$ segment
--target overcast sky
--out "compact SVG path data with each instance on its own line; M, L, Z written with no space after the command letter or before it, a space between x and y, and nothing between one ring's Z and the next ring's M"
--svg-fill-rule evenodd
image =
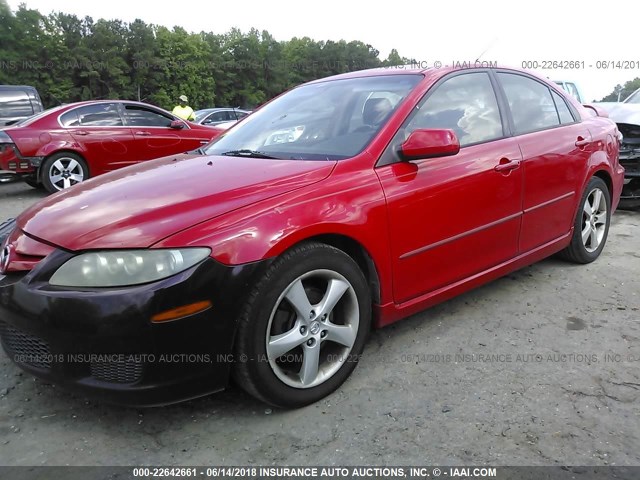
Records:
M268 30L278 41L306 35L316 40L360 40L377 48L383 60L394 47L400 54L432 65L435 60L449 65L452 61L473 61L484 51L482 59L519 67L523 61L585 61L585 69L538 72L553 79L577 81L588 101L599 99L612 91L614 86L640 76L638 34L634 19L638 10L634 2L611 0L596 5L582 2L538 0L528 4L513 1L503 2L498 0L425 2L398 0L378 4L370 1L327 0L313 1L238 0L234 1L196 0L173 2L118 0L99 1L89 0L8 0L10 7L15 10L21 2L46 14L54 10L83 16L130 21L139 18L146 22L171 27L177 24L189 31L210 31L222 34L234 26L246 32L253 27ZM596 69L597 61L635 61L635 69Z

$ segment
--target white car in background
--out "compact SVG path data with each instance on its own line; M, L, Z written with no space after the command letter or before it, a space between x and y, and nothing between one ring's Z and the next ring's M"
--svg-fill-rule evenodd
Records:
M571 81L557 80L553 80L553 82L559 85L564 91L568 93L576 99L579 103L584 104L584 96L582 95L580 90L575 82Z
M622 136L622 140L620 148L620 164L625 167L625 181L620 202L621 207L640 207L640 89L638 89L621 102L602 102L592 104L606 111L611 119L615 121Z

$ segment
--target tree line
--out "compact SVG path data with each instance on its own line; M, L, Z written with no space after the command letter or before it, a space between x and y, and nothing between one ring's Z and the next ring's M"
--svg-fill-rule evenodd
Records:
M635 78L635 79L628 81L623 85L618 84L611 93L602 99L601 101L606 102L616 102L624 100L628 96L635 91L640 88L640 78Z
M46 107L70 102L94 99L123 99L140 100L169 109L174 106L179 95L186 94L195 109L217 106L253 108L297 84L330 75L379 66L404 64L410 62L395 50L383 61L374 47L359 41L316 41L307 37L278 42L269 32L252 29L246 34L235 28L223 34L207 32L191 33L180 27L169 28L146 23L139 19L129 23L118 20L93 19L60 12L44 15L23 5L13 13L5 0L0 0L0 84L23 84L36 86Z

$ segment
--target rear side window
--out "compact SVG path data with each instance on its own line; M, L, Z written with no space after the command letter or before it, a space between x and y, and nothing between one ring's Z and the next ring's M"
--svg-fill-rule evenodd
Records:
M552 91L552 94L558 114L559 118L561 124L567 124L574 123L575 120L568 107L564 99L559 95L555 92Z
M22 90L0 90L0 117L8 118L11 117L26 117L35 114L27 92Z
M513 118L516 135L544 129L560 125L558 113L549 88L542 83L521 75L508 73L497 73L506 95Z
M126 105L125 108L128 124L131 126L146 127L169 127L173 119L173 118L156 111L141 106L133 105Z
M101 103L99 104L89 105L71 110L63 114L60 118L61 124L65 127L92 126L123 126L122 119L118 111L118 105L115 103Z
M482 72L454 76L436 87L435 91L419 106L419 111L411 120L404 131L408 134L417 129L452 129L456 134L462 146L494 140L503 137L503 128L495 93L488 74Z

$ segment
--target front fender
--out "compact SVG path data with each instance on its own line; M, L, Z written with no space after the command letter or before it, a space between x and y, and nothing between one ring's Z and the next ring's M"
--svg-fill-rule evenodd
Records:
M368 252L374 263L381 281L381 302L391 301L391 264L385 199L378 179L373 170L356 170L339 164L329 178L317 184L231 212L178 233L158 243L154 247L206 246L212 249L211 257L226 265L240 265L275 257L302 241L322 235L341 235L356 241Z

